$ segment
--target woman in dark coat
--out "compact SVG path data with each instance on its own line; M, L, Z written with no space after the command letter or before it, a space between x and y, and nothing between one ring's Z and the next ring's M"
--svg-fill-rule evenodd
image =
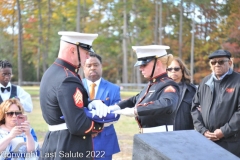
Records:
M191 115L191 106L193 97L196 91L196 86L191 83L190 82L190 73L183 61L179 58L175 58L168 67L167 70L168 76L173 79L176 83L178 83L180 90L180 98L177 107L174 120L174 130L189 130L194 129L193 122Z

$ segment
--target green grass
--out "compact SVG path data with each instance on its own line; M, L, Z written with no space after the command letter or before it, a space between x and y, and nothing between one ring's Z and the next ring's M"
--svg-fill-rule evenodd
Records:
M23 86L22 88L30 94L31 94L32 97L40 95L39 94L39 86Z
M28 119L31 125L34 129L37 135L38 139L40 142L43 141L45 134L46 133L48 129L47 125L44 120L42 116L42 112L40 107L39 98L32 98L33 106L33 111L31 113L27 113Z
M34 97L39 95L39 87L37 86L23 86L22 88ZM121 98L124 99L128 98L129 97L134 96L140 92L133 91L135 92L121 91Z
M48 129L47 125L42 116L42 113L39 100L39 87L35 86L23 86L24 90L31 94L33 103L33 112L29 113L27 113L28 117L28 121L29 120L31 125L34 129L38 137L39 142L42 142L44 139L45 133L46 133ZM126 135L131 137L135 134L138 133L138 127L137 123L134 118L131 117L121 116L119 121L114 125L117 133L119 136ZM121 96L123 100L124 99L128 98L137 94L139 92L129 92L123 91L125 92L121 92ZM129 140L132 141L132 139Z
M121 91L121 98L124 99L134 96L140 92L131 92L125 91Z
M131 135L135 134L139 132L138 125L135 119L136 118L131 117L121 116L118 122L114 124L116 130L118 134L122 134Z

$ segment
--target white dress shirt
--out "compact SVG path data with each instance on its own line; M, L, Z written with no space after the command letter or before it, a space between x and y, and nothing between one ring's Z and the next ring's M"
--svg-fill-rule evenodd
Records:
M19 86L16 85L17 89L16 88L17 92L17 97L19 98L21 103L23 107L25 112L31 112L33 108L32 100L30 94L28 93ZM9 99L11 94L12 88L12 86L10 82L8 84L6 87L0 84L0 88L2 87L6 88L7 87L10 87L10 91L9 93L6 89L3 93L0 89L0 95L3 101Z

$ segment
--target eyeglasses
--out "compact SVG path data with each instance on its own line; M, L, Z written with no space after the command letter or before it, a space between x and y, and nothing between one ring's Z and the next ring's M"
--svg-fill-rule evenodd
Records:
M22 115L22 112L18 112L20 111L16 112L18 111L14 112L5 112L6 115L12 117L15 113L16 116L21 115Z
M178 71L182 68L178 67L175 67L177 68L167 68L166 70L170 72L173 70L177 72Z
M209 62L213 65L216 65L217 62L219 65L223 65L224 63L230 61L228 60L221 60L217 61L213 61Z

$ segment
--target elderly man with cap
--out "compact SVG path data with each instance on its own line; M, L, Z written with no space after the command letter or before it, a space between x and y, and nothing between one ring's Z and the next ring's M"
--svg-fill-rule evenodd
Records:
M110 106L111 110L116 110L112 113L135 117L139 125L140 133L173 131L174 113L176 109L179 97L179 89L177 84L167 76L166 69L171 62L173 58L172 54L167 54L166 49L170 49L168 46L156 45L152 45L148 46L135 46L131 47L135 50L138 60L135 65L140 67L140 70L145 78L147 78L149 81L148 85L138 94L126 100L122 101L116 105Z
M42 78L40 86L40 101L43 117L49 127L49 132L45 135L45 139L42 147L42 151L41 155L42 159L47 160L56 159L60 160L65 159L90 159L94 158L94 155L100 154L104 157L104 153L100 152L94 154L93 151L92 135L102 131L103 123L96 123L85 114L84 108L87 107L91 110L95 108L95 114L101 118L106 116L108 112L108 107L99 100L88 101L88 94L83 85L78 73L79 68L84 65L86 59L89 58L89 52L92 52L92 41L99 35L95 34L87 34L75 32L58 32L59 35L62 35L60 43L60 48L58 57L52 65L47 69Z
M240 75L232 70L231 66L232 62L230 58L231 56L230 52L223 50L218 50L209 55L210 62L209 62L212 72L212 73L203 79L198 88L193 100L191 112L195 128L198 131L210 140L214 141L217 144L236 155L236 156L240 157L240 97Z

